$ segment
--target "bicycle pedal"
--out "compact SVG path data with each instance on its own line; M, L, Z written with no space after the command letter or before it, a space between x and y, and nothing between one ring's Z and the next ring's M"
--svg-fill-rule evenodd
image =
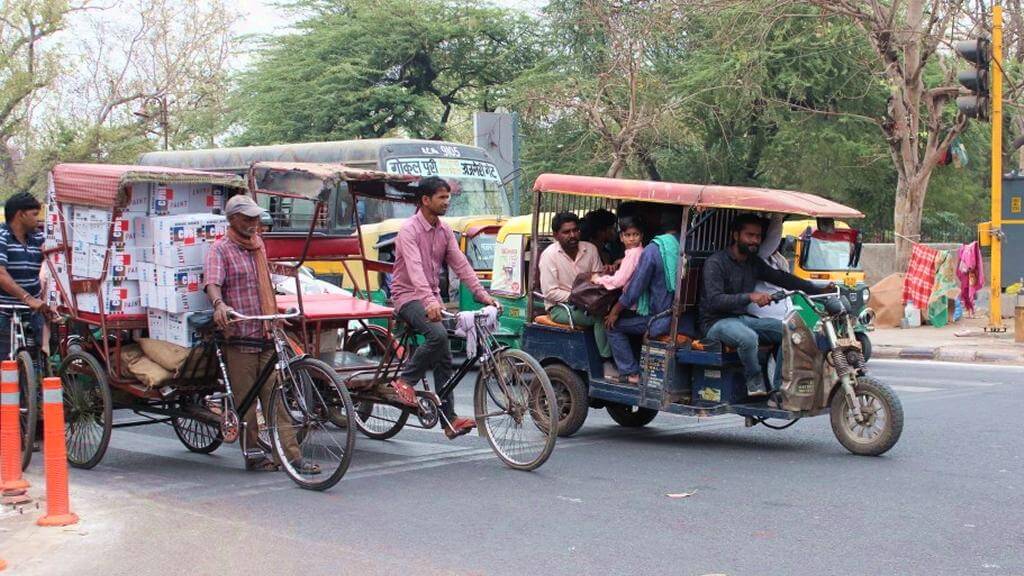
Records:
M438 397L436 393L430 390L417 390L415 394L418 399L428 401L435 406L440 406L441 402L440 398Z

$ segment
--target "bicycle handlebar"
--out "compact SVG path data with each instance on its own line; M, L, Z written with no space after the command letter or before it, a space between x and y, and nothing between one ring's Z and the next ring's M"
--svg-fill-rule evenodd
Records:
M272 321L293 319L300 316L300 312L298 308L289 308L284 314L262 315L248 316L233 310L228 311L229 317L232 317L236 321L242 320L251 321Z
M30 310L31 308L25 305L13 305L8 304L4 305L0 305L0 309L7 310Z
M446 310L442 309L441 312L443 318L447 318L452 319L457 318L458 314L452 313ZM473 312L475 317L480 317L484 315L487 307L486 307ZM502 308L499 304L493 307L495 307L500 315L502 311Z
M836 290L820 294L813 295L807 294L799 290L788 291L790 290L779 290L772 295L772 302L779 302L795 294L804 294L807 298L812 300L841 296L841 289L839 285L836 285Z

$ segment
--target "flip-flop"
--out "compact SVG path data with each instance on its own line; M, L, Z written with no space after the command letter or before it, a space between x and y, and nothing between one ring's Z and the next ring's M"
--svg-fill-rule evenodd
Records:
M476 427L476 423L473 418L465 417L457 417L451 421L452 427L450 428L446 426L444 428L444 433L449 440L453 439L470 432Z
M265 458L248 459L246 460L245 467L247 471L259 471L270 472L279 470L279 465L273 462L270 458L264 457Z
M405 382L399 379L394 379L389 385L394 392L399 403L411 407L416 407L415 389Z

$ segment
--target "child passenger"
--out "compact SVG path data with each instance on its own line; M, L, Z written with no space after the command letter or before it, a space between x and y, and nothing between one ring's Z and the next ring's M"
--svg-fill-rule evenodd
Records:
M595 274L591 280L608 290L625 289L633 275L636 269L643 250L642 242L643 234L642 223L638 217L624 217L619 220L620 239L626 248L624 256L620 262L617 270L614 274L606 275Z

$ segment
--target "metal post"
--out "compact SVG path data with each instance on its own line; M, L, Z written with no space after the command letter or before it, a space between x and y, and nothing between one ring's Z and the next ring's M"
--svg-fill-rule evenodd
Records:
M993 9L992 60L990 76L992 108L991 122L991 235L990 321L986 331L1000 332L1004 331L1001 312L1002 283L1001 272L1002 244L1002 102L1002 7L996 4Z

